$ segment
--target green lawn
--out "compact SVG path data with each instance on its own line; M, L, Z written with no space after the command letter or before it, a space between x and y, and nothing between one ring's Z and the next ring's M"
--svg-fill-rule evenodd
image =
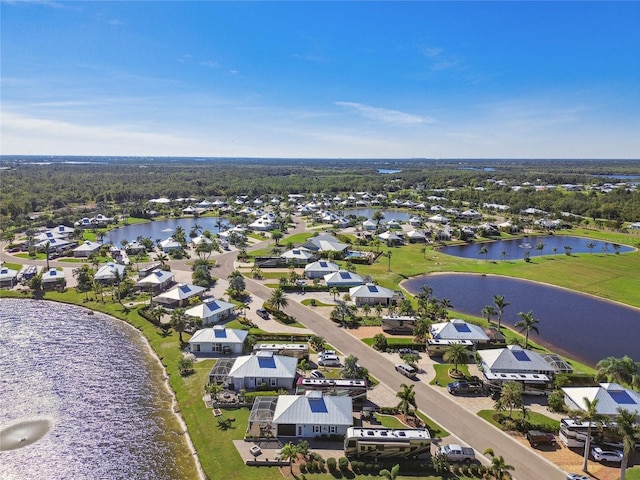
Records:
M327 307L333 307L336 305L330 304L326 304L318 300L312 299L306 299L301 301L301 303L306 306ZM315 305L312 305L312 301L313 303L315 300Z
M454 368L454 364L434 364L434 368L436 375L434 379L429 383L432 385L437 385L445 388L447 384L457 380L449 376L449 370ZM468 377L469 373L467 365L459 364L458 369L461 373Z
M299 233L287 236L280 240L280 245L285 245L289 243L293 243L294 245L298 245L302 244L306 242L308 238L309 238L315 235L312 233Z
M625 475L626 480L640 480L640 467L635 467L628 469L626 472L626 477Z
M542 424L549 425L553 431L557 431L560 427L560 422L537 412L530 412L527 420L533 424L542 425ZM500 413L508 415L508 411L498 412L495 410L483 410L478 412L478 416L500 429L503 429L501 425L493 418L495 414ZM523 418L520 410L514 410L511 417L515 420Z

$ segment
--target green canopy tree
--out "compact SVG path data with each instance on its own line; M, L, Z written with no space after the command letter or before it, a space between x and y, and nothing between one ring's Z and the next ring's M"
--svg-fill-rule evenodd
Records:
M411 413L412 408L416 409L417 407L415 398L414 385L407 385L403 383L401 386L401 390L396 393L396 397L400 399L397 407L402 414L406 417Z
M528 347L528 341L530 332L532 331L539 334L539 330L537 326L539 322L533 315L532 311L527 312L519 312L518 314L521 318L521 320L515 323L513 327L517 328L520 333L525 333L525 349L529 348Z
M616 431L622 436L623 446L623 456L621 464L621 471L620 480L625 480L627 465L628 467L628 460L635 448L636 442L640 442L640 425L638 425L636 413L624 409L618 408L618 414L616 417Z

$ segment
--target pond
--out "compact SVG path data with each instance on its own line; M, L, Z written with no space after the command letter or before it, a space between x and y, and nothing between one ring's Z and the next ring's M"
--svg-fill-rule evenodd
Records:
M187 237L194 225L198 225L203 229L200 231L208 230L214 234L220 232L219 224L224 228L230 226L227 220L217 217L205 217L191 218L179 218L153 221L128 225L109 231L105 236L104 241L119 246L123 240L133 241L140 237L146 237L151 238L154 242L158 239L163 240L171 236L178 226L183 228Z
M523 259L528 251L531 258L542 255L552 255L565 254L565 247L570 247L570 254L587 253L602 253L615 254L616 250L621 253L634 251L632 247L580 237L560 235L547 235L545 236L533 236L515 239L502 240L480 243L471 243L440 248L439 252L463 258L487 260L496 260ZM480 252L484 246L487 250L486 254ZM537 249L539 244L543 245L542 250ZM588 248L591 243L593 248Z
M417 295L424 284L433 289L433 296L440 299L445 298L451 300L454 310L479 317L484 306L493 305L493 295L502 295L510 305L504 310L503 323L511 326L519 320L518 312L532 311L535 318L539 320L538 326L540 334L531 333L530 338L544 345L554 352L571 357L593 366L604 357L629 355L636 360L640 360L640 310L580 293L535 282L498 276L473 274L439 274L417 277L402 284L412 294Z
M344 209L344 216L353 215L359 217L365 217L371 219L373 215L376 210L383 212L384 218L381 223L387 222L390 220L394 220L406 222L413 216L412 214L404 211L389 209L379 210L381 209L367 208L359 208L355 209Z

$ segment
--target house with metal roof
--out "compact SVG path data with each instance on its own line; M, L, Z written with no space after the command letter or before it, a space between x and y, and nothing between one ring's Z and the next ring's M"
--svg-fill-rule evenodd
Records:
M111 284L125 277L125 266L111 262L104 265L98 269L94 276L94 280L102 284Z
M157 296L152 299L153 303L160 304L173 308L174 307L182 307L188 303L190 298L196 296L201 297L207 289L204 287L183 283L184 284L179 284L167 291Z
M180 250L182 249L182 245L172 237L168 237L168 238L160 242L160 248L162 249L163 253L167 254L173 251Z
M310 250L303 247L295 248L284 252L279 256L288 263L293 263L297 265L305 265L317 257L316 253Z
M189 350L193 353L222 353L241 354L243 351L244 343L249 331L233 329L228 329L221 325L217 325L213 327L201 329L195 332L188 342L189 346Z
M18 271L3 266L0 270L0 287L7 287L11 288L17 284Z
M136 283L136 287L151 291L156 294L161 292L168 288L174 281L175 273L157 268L148 275L141 279Z
M391 290L381 286L370 283L350 288L349 294L354 303L358 306L366 304L373 305L379 304L384 305L391 305L394 298L394 292Z
M301 246L315 252L328 252L335 251L333 252L343 253L349 249L349 245L341 242L333 236L328 234L324 234L313 237L311 237Z
M85 241L73 250L73 256L79 258L87 258L92 254L98 251L103 245L97 242Z
M58 270L55 268L50 268L50 270L42 273L41 282L42 288L45 290L57 288L64 288L66 285L66 280L65 275L63 270Z
M339 271L340 267L335 263L323 260L320 260L306 265L304 270L306 278L312 279L315 278L324 278L325 275Z
M619 414L618 409L623 409L635 413L640 422L640 393L624 387L617 383L602 383L598 386L586 387L568 387L562 388L565 395L565 403L570 410L587 410L586 399L592 402L598 399L597 408L597 413L609 417L614 417Z
M276 436L317 437L324 435L344 435L347 429L353 425L353 410L351 396L324 396L321 391L309 391L304 395L282 395L277 398L272 423L276 430Z
M204 300L201 304L196 305L188 309L185 313L190 316L202 319L204 325L219 323L228 318L235 309L235 305L231 303L213 298L209 298Z
M517 345L512 345L501 349L479 350L478 353L481 358L481 365L485 371L496 373L512 373L554 375L555 369L539 354L531 350L526 350Z
M273 389L293 389L298 359L293 357L276 355L268 351L263 351L255 354L238 357L234 363L228 374L229 382L233 389L237 391L241 389L254 390L259 387L265 385Z
M364 282L361 276L353 272L350 272L346 270L339 270L339 271L325 275L324 277L325 283L327 287L350 287L360 285L362 285Z
M474 343L489 343L489 338L482 328L474 324L468 323L461 319L452 319L450 322L432 324L430 332L433 339L442 340L468 340Z

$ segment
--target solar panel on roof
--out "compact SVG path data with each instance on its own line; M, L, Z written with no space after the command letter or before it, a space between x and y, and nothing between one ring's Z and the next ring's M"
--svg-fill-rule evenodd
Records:
M339 272L341 278L344 279L350 279L351 277L350 273L348 272Z
M300 250L293 250L293 254L296 255L300 255Z
M458 333L470 333L471 331L470 327L465 323L454 323L454 327Z
M636 403L630 395L626 391L622 390L620 391L610 391L609 393L613 400L618 404L632 404L632 405Z
M378 293L378 288L374 285L369 285L368 288L369 292L374 293Z
M310 409L312 413L327 413L328 411L325 401L323 397L318 397L314 398L308 398Z
M521 361L531 361L531 360L525 351L517 350L512 352L514 353L513 354L516 359L516 360Z
M191 291L190 287L187 285L183 285L178 288L180 288L182 292L187 293Z
M327 262L319 262L320 267L322 268L326 268L327 266Z
M217 304L215 300L211 300L207 302L207 304L210 310L216 310L220 308L218 304Z
M214 329L214 334L215 338L225 338L227 337L226 333L226 329Z
M260 368L270 368L275 369L276 367L275 363L275 359L271 356L258 356L258 363Z

